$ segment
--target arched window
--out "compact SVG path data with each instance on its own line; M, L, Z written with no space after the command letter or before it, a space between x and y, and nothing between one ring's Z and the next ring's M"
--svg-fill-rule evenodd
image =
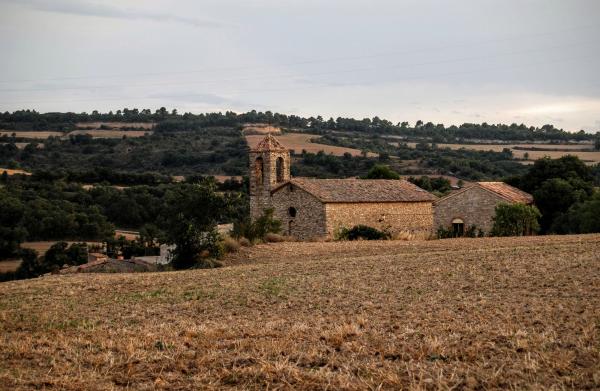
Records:
M464 222L461 218L456 218L452 220L452 227L454 236L463 236L464 234Z
M263 161L262 157L258 157L255 161L254 166L254 177L255 175L257 185L262 185L264 181L264 172Z
M291 206L288 210L288 212L289 216L293 218L296 217L297 212L296 208L292 207Z
M284 160L281 156L276 159L276 179L277 183L282 182L283 182L284 178Z

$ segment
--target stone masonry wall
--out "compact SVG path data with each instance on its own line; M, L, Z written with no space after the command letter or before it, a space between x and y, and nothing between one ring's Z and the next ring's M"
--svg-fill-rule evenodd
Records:
M251 151L249 158L250 200L250 216L252 220L260 217L265 209L272 207L270 193L272 189L282 183L290 180L290 154L286 151L259 151L261 152ZM278 158L283 158L283 177L281 181L277 181L277 173L276 162ZM262 175L260 175L260 171L256 162L258 157L262 158Z
M274 217L282 222L282 233L293 237L300 240L309 240L326 236L325 221L325 208L323 203L313 196L305 191L295 186L288 184L283 188L274 193L271 198L271 204L275 210ZM295 208L296 214L293 218L289 212L289 208Z
M477 186L474 186L461 193L447 198L443 198L435 202L434 209L434 222L436 231L440 227L448 228L452 225L452 220L458 218L463 220L465 229L473 225L481 229L488 235L493 225L492 219L495 214L495 207L498 203L507 202L502 198L492 193Z
M432 202L391 202L389 203L332 203L326 204L327 230L327 236L334 238L341 228L351 228L356 225L363 224L381 230L389 230L393 236L402 232L412 234L417 238L428 238L432 235L433 223L433 209Z

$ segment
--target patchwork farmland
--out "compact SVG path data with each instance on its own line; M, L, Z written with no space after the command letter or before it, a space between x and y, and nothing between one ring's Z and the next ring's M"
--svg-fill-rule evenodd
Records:
M588 164L595 164L600 162L600 151L594 151L592 144L567 144L563 145L559 144L446 144L442 143L437 144L438 148L449 148L455 150L463 148L472 150L501 152L503 149L507 148L511 150L515 158L524 159L526 152L529 158L525 160L532 161L547 156L554 159L567 155L575 155ZM414 149L417 143L408 141L407 145ZM391 143L395 145L399 145L396 141Z
M133 137L142 137L146 135L152 134L152 130L114 130L76 130L68 133L67 136L71 136L87 134L95 138L112 138Z
M331 154L339 156L349 153L354 156L359 156L363 153L357 149L341 147L318 143L318 135L303 133L287 133L277 136L278 140L289 149L293 150L296 154L300 154L304 150L311 153L315 153L322 151L327 154ZM256 135L246 135L245 137L249 146L252 147L256 146L265 136L261 134ZM377 156L377 154L369 152L367 156ZM317 142L310 141L315 139Z
M352 242L264 244L240 251L224 268L164 273L68 275L0 283L0 389L202 389L420 389L592 389L600 387L599 319L600 297L600 235L592 235L507 238L454 239L423 242Z
M0 137L6 136L10 137L13 135L18 138L39 139L41 140L46 139L49 137L62 137L66 133L55 131L18 131L4 130L0 130Z

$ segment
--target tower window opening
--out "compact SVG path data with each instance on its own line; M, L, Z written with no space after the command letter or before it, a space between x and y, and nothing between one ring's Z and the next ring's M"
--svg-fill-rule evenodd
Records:
M264 181L264 172L263 161L262 157L258 157L255 161L254 168L254 177L255 175L257 185L262 185Z
M284 178L284 160L281 156L276 159L276 179L277 183L283 182Z

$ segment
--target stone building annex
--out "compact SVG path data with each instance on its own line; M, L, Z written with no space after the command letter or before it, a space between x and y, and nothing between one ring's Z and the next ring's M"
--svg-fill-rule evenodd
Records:
M423 238L431 235L433 227L433 203L437 197L405 180L324 179L304 178L292 178L290 174L290 151L269 133L256 147L250 150L250 213L253 220L262 215L265 209L273 208L275 218L282 222L282 231L286 234L301 240L320 238L333 238L341 228L349 228L361 224L389 231L392 235L404 232Z
M455 234L461 236L468 227L474 226L485 234L489 235L492 229L496 206L501 203L521 203L532 206L534 200L532 195L502 182L477 182L449 195L436 200L434 204L434 218L435 228L447 228L451 227Z

